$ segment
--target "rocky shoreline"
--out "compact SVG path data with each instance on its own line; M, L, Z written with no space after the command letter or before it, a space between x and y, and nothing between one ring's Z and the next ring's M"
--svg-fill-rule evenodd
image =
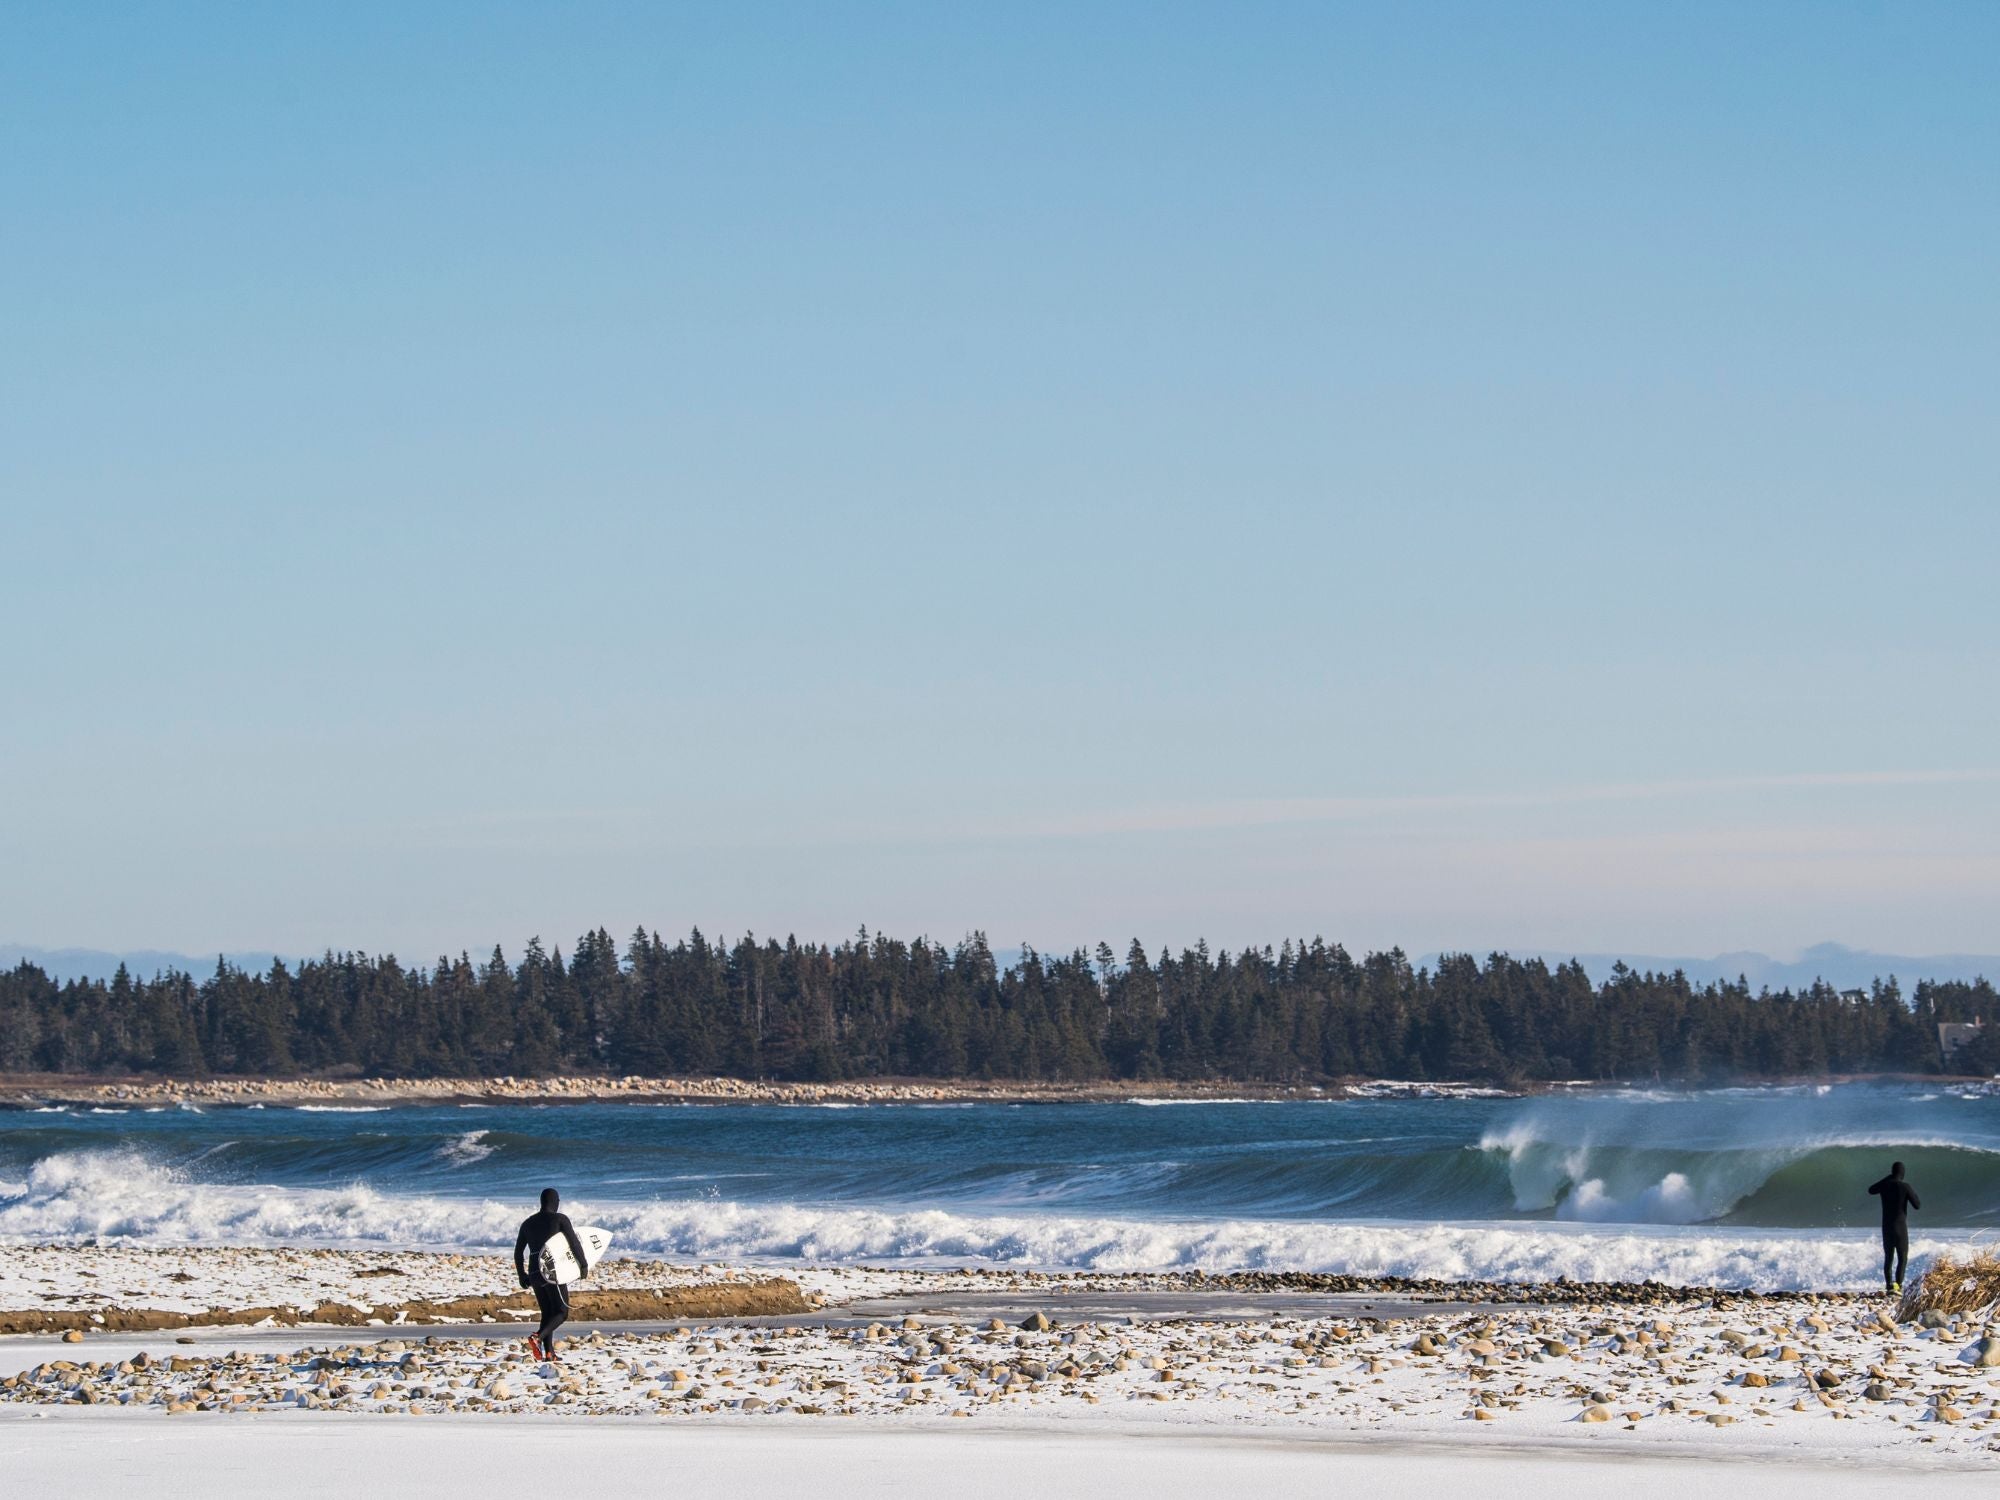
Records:
M1900 1327L1877 1306L1789 1295L1740 1306L1688 1303L1661 1311L1597 1302L1387 1318L1346 1316L1064 1320L1036 1310L1017 1322L912 1315L893 1322L745 1328L690 1323L662 1332L597 1331L568 1343L559 1362L532 1359L519 1338L443 1333L202 1350L134 1348L130 1336L92 1336L119 1347L40 1357L0 1378L0 1409L87 1405L161 1414L323 1412L355 1414L703 1419L1091 1420L1098 1415L1265 1429L1417 1435L1477 1424L1532 1441L1577 1441L1600 1429L1791 1452L1806 1444L1986 1460L2000 1451L2000 1337L1963 1317Z
M0 1107L315 1106L535 1103L843 1104L1109 1102L1132 1100L1303 1100L1434 1097L1487 1098L1516 1097L1518 1092L1470 1083L1358 1080L1324 1086L1294 1086L1230 1082L1187 1083L1112 1081L1053 1083L968 1080L871 1080L830 1083L752 1081L726 1077L501 1077L466 1079L100 1079L44 1076L0 1077Z
M612 1323L570 1343L560 1363L529 1359L521 1336L528 1311L504 1254L44 1243L9 1247L1 1269L0 1410L87 1405L161 1414L300 1411L387 1415L962 1419L1148 1417L1177 1422L1339 1432L1424 1433L1483 1423L1539 1441L1602 1429L1771 1444L1846 1442L1983 1459L2000 1450L2000 1333L1982 1312L1898 1324L1879 1297L1567 1283L1525 1286L1290 1273L1055 1274L987 1268L940 1271L809 1265L775 1277L764 1267L609 1260L577 1294L577 1318ZM1005 1320L974 1309L999 1302L1028 1310ZM357 1343L332 1330L367 1328Z

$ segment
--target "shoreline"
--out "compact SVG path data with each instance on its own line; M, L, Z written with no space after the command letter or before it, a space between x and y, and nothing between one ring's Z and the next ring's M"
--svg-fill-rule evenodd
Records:
M576 1291L575 1319L602 1324L795 1316L864 1317L944 1312L984 1318L1000 1307L1044 1307L1053 1315L1080 1305L1120 1301L1168 1317L1199 1316L1225 1303L1261 1317L1267 1309L1313 1305L1364 1317L1370 1299L1401 1306L1744 1312L1779 1303L1849 1311L1880 1302L1871 1294L1846 1291L1767 1291L1640 1282L1511 1282L1278 1271L1063 1272L991 1266L917 1269L840 1264L701 1264L619 1255L608 1260ZM156 1245L43 1242L10 1246L0 1260L0 1335L137 1332L264 1327L432 1327L471 1323L502 1325L533 1318L533 1300L515 1288L511 1262L503 1252L253 1245Z
M882 1079L826 1083L743 1080L729 1077L606 1077L567 1075L544 1078L500 1077L441 1079L99 1079L75 1076L0 1078L0 1108L174 1105L391 1106L528 1103L747 1104L1007 1104L1154 1101L1218 1102L1433 1097L1513 1098L1526 1092L1478 1084L1363 1080L1319 1086L1234 1082L1195 1083L1098 1081L1072 1083L970 1080Z
M269 1309L344 1296L383 1312L409 1296L493 1295L508 1266L501 1255L38 1245L0 1256L0 1307L87 1307L226 1304L260 1320L192 1332L96 1330L62 1339L27 1332L0 1339L0 1422L88 1406L126 1433L431 1417L434 1425L499 1433L519 1422L554 1434L579 1417L687 1432L759 1428L760 1443L799 1433L859 1428L895 1434L1086 1430L1478 1447L1799 1457L1830 1452L1925 1465L1992 1462L2000 1449L2000 1339L1983 1316L1899 1326L1878 1298L1844 1294L1671 1293L1659 1288L1509 1288L1515 1301L1482 1302L1480 1284L1436 1284L1454 1303L1282 1294L1278 1278L1069 1275L806 1267L788 1285L810 1313L670 1316L576 1330L559 1365L530 1359L512 1320L419 1326L288 1326ZM601 1270L602 1292L653 1295L711 1289L733 1296L771 1286L765 1266L610 1261Z
M964 1079L877 1079L836 1082L779 1082L722 1077L559 1076L428 1079L388 1078L101 1078L71 1075L0 1075L0 1109L208 1106L365 1107L576 1103L848 1105L941 1104L1324 1102L1348 1100L1505 1099L1612 1092L1636 1087L1697 1089L1719 1085L1607 1080L1537 1082L1508 1087L1472 1081L1432 1081L1355 1078L1314 1085L1235 1081L1103 1080L1059 1083ZM2000 1092L2000 1080L1974 1076L1878 1074L1764 1081L1744 1086L1777 1089L1865 1083L1906 1084Z

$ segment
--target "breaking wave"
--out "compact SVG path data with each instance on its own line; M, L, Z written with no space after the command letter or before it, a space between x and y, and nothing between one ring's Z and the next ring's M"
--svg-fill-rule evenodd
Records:
M1532 1283L1563 1277L1767 1289L1866 1287L1878 1276L1878 1245L1866 1233L1552 1223L1402 1224L1235 1219L1150 1219L1097 1215L991 1214L747 1202L693 1197L642 1203L574 1199L573 1212L613 1231L626 1254L681 1260L931 1264L985 1263L1063 1270L1292 1270ZM0 1185L0 1241L270 1244L452 1249L497 1248L511 1244L523 1206L494 1200L383 1193L367 1187L284 1189L198 1182L129 1151L71 1153L37 1162L24 1183Z

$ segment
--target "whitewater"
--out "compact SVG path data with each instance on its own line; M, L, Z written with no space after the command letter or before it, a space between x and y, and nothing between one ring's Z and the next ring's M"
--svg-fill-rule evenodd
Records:
M1901 1158L1924 1194L1917 1248L1952 1246L1989 1234L2000 1212L2000 1101L1990 1091L1851 1086L1807 1090L1611 1091L1527 1099L1474 1098L1199 1104L1165 1110L1094 1104L824 1109L631 1105L411 1107L360 1117L302 1108L113 1113L0 1111L0 1241L12 1243L258 1244L469 1249L504 1247L541 1186L559 1185L574 1211L614 1231L624 1252L673 1260L918 1266L993 1265L1101 1271L1285 1270L1530 1283L1562 1277L1784 1290L1866 1288L1880 1275L1868 1183Z

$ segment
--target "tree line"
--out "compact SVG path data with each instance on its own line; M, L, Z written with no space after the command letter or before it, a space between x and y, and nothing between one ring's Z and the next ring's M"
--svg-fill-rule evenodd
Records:
M1359 1076L1494 1081L1768 1078L1875 1072L1940 1073L1937 1022L2000 1017L1991 983L1921 982L1907 998L1892 977L1861 991L1772 991L1623 968L1594 985L1580 964L1455 955L1415 968L1400 949L1356 957L1320 939L1228 953L1205 945L1151 955L1135 940L1121 962L1107 945L1057 956L1028 949L1004 967L980 933L951 946L862 933L837 945L753 939L717 944L698 931L671 944L641 928L622 949L603 929L582 936L568 958L532 940L518 959L443 957L427 969L353 951L249 973L223 962L204 980L179 972L57 983L30 962L0 974L0 1073L427 1077L554 1074L729 1075L752 1079L818 1080L911 1077L1029 1080L1220 1080L1302 1084ZM2000 1073L2000 1025L1952 1059L1955 1072Z

